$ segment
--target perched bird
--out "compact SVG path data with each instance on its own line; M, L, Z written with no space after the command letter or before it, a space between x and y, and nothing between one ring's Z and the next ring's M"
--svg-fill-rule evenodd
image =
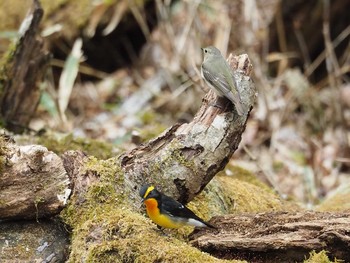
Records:
M221 54L221 53L215 46L210 46L202 49L204 58L201 67L201 74L207 85L215 91L218 96L223 97L223 96L230 100L234 105L238 114L241 115L245 114L241 101L240 95L237 86L232 70L227 62Z
M148 184L141 187L139 193L143 200L146 206L147 213L151 220L159 226L166 228L178 228L185 225L189 225L198 227L202 227L217 228L204 221L196 215L188 208L172 198L158 191L153 185Z

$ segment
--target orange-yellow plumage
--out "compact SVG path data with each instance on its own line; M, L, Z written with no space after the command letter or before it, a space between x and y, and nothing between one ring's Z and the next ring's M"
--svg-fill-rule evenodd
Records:
M160 211L158 207L158 203L156 199L152 198L145 200L144 202L146 206L146 210L148 215L153 222L162 227L169 228L177 228L183 225L184 224L177 223L169 219L169 216L161 214L160 215Z
M145 205L147 213L151 220L159 226L166 228L176 228L180 227L184 225L189 225L197 227L206 227L215 228L215 227L205 222L185 206L172 198L159 192L154 186L148 184L141 187L139 193L142 198Z

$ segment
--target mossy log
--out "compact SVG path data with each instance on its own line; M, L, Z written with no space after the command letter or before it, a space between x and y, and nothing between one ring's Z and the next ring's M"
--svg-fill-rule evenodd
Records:
M39 145L18 146L7 140L2 136L0 139L0 203L0 219L37 219L44 216L48 217L59 213L65 205L71 191L69 178L64 168L61 158L54 153Z
M303 212L291 213L293 212L269 212L258 214L227 215L214 218L211 222L221 227L218 233L198 232L193 234L191 243L203 251L209 251L212 255L227 259L238 258L250 261L267 262L301 262L308 256L311 251L319 251L324 250L328 252L329 257L343 260L350 263L350 213Z

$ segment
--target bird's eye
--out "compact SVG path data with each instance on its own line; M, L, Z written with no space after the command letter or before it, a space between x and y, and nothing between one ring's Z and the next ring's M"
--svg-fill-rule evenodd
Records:
M207 53L208 52L205 48L205 53Z

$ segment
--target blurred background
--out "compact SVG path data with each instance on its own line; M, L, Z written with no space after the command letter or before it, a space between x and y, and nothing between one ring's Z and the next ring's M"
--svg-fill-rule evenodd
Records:
M178 122L190 122L197 111L208 88L204 84L199 74L202 60L201 47L213 45L220 49L223 55L247 53L254 67L252 77L259 92L256 105L251 112L239 150L234 155L230 163L250 170L270 185L284 198L293 199L310 209L335 191L350 191L350 36L350 1L334 0L287 1L277 0L224 0L210 1L190 0L186 1L152 0L65 0L55 1L43 0L44 17L41 26L41 34L44 39L46 48L53 54L50 67L41 86L42 93L40 105L29 127L35 131L51 131L67 133L74 137L91 138L109 142L119 149L128 150L158 135L168 127ZM17 31L31 5L31 1L13 0L0 2L0 57L4 55L18 36Z

